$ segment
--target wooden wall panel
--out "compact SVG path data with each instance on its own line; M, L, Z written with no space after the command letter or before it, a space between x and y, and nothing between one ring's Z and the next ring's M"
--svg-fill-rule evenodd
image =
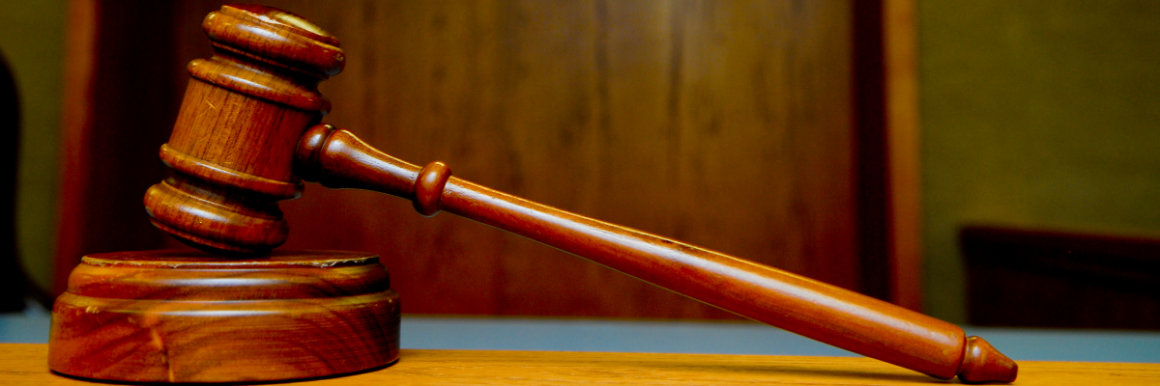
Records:
M854 2L852 70L854 74L854 127L858 199L862 292L920 312L922 306L922 214L918 97L916 5L913 0L860 0Z
M67 34L61 144L61 185L55 268L54 292L60 294L66 289L68 275L85 254L141 249L154 249L177 245L152 227L147 216L143 216L142 192L165 176L166 168L157 159L159 145L165 142L173 125L182 94L176 77L185 62L172 51L174 33L172 4L162 2L100 2L93 0L74 0L69 5L69 30Z
M792 2L608 1L564 2L517 1L393 2L368 1L268 1L272 5L301 14L339 37L348 58L346 71L321 86L335 106L327 121L350 129L378 148L416 164L442 159L457 176L550 205L786 269L852 289L861 289L853 106L852 5L845 1ZM289 247L366 250L381 254L410 313L721 318L729 315L541 245L448 214L423 219L403 200L360 191L336 191L310 184L302 199L283 204L292 228ZM203 15L221 6L219 1L194 1L172 4L172 46L160 48L185 61L209 55L209 45L199 27ZM172 84L184 84L186 75L173 75Z
M918 86L918 40L917 7L914 0L883 0L881 6L883 17L883 35L884 87L886 138L886 155L882 160L890 171L887 185L890 212L887 224L891 231L889 236L890 284L890 302L921 312L923 300L923 262L922 229L925 225L922 207L922 171L920 167L921 146Z

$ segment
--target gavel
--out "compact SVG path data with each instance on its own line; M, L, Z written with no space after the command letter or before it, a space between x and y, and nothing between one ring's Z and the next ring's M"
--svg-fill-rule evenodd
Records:
M331 105L317 90L318 83L341 72L346 58L337 39L305 19L285 11L254 5L233 5L210 14L203 25L216 51L211 58L190 62L188 69L192 76L169 143L161 147L160 158L174 170L172 176L148 189L144 202L155 226L194 247L229 256L261 256L285 242L290 232L277 201L299 197L304 181L316 181L327 187L368 189L410 199L419 213L427 217L443 211L516 233L705 303L834 346L943 379L958 377L965 382L1014 382L1018 366L979 337L968 337L958 326L863 295L797 275L647 233L603 222L509 195L454 177L449 166L436 161L419 168L367 146L350 132L319 123Z

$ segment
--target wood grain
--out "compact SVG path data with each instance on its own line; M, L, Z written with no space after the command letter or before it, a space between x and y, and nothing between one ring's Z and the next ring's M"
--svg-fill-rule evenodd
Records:
M890 301L906 308L921 311L923 299L923 229L924 225L920 160L921 150L918 85L918 33L916 0L883 0L883 32L884 47L886 148L885 162L890 170L886 188L890 196L888 225L891 231L889 236L890 276Z
M294 147L305 128L318 122L330 110L330 102L317 91L317 83L341 71L345 60L337 39L296 15L272 8L254 5L229 5L207 15L201 25L214 46L214 55L208 59L193 60L188 67L191 78L169 142L161 146L160 159L174 171L170 178L149 188L143 201L154 225L190 245L215 252L264 254L285 242L290 230L276 201L296 198L301 194L302 184L291 173Z
M579 215L523 199L455 177L447 166L437 161L421 168L374 149L349 132L324 123L307 129L295 152L295 172L306 181L318 181L327 187L368 189L412 200L420 213L428 217L443 210L535 240L658 286L720 308L828 344L947 380L957 375L966 382L1011 382L1016 378L1017 365L980 338L966 336L960 327L872 298L780 270L677 241Z
M302 384L313 385L563 385L588 384L627 385L750 385L761 384L784 385L930 385L933 379L879 362L862 358L797 357L779 356L546 352L401 350L400 362L388 368L350 376L312 381ZM1160 364L1047 362L1021 361L1022 373L1017 385L1026 386L1048 385L1115 386L1153 385L1160 382ZM46 367L47 346L35 344L0 344L0 379L13 386L43 386L88 385L92 383L51 374Z
M856 140L858 207L862 292L893 302L913 310L921 310L922 273L921 250L922 219L921 214L918 122L916 25L914 0L867 0L853 2L854 24L853 64L854 132Z
M315 90L316 83L340 72L346 59L337 39L302 17L269 7L228 5L208 15L202 25L215 48L212 58L190 62L192 79L169 143L161 147L161 159L175 171L172 177L148 189L145 206L157 227L192 245L209 251L261 256L283 243L288 229L276 201L296 197L301 188L295 176L330 187L374 190L409 199L423 217L446 211L529 238L703 302L844 349L944 379L957 376L968 382L1014 381L1018 366L981 339L966 336L957 326L862 295L773 268L677 241L557 209L451 176L451 169L438 161L421 168L375 149L349 132L324 123L305 129L329 111L330 103ZM71 291L59 299L69 305Z
M853 181L867 144L853 139L854 112L852 46L860 45L852 1L796 2L598 1L571 3L461 1L445 2L270 0L270 4L304 15L342 38L349 57L346 73L321 89L336 104L328 121L352 128L378 148L419 163L440 159L456 166L457 175L555 206L744 257L851 289L868 292L868 278L886 279L891 273L864 274L867 233L882 226L861 221L858 209L866 192ZM57 291L63 291L68 273L85 253L178 246L131 212L140 210L139 190L163 177L162 164L151 161L175 119L188 76L183 63L211 54L200 26L205 14L219 8L222 1L159 2L141 6L129 3L76 1L70 23L66 118L68 158L62 165L61 223ZM291 224L290 247L373 250L398 272L397 288L408 296L409 311L423 313L553 315L680 318L728 318L732 316L515 237L451 217L422 220L403 202L356 191L331 191L310 187L304 198L283 205ZM114 174L115 185L91 177Z
M389 277L373 254L329 251L282 251L262 259L225 259L192 249L98 254L86 256L70 277L68 292L58 298L54 306L47 363L54 371L75 376L125 382L219 382L272 381L344 374L384 366L398 358L400 297L390 287Z
M185 80L178 81L176 74L181 73L185 60L172 51L174 33L173 6L167 2L130 3L77 0L69 3L61 137L60 188L55 265L54 294L61 294L65 289L69 273L85 254L126 250L155 249L174 244L149 224L148 216L131 215L141 211L140 193L127 193L142 191L165 176L165 166L156 160L157 148L164 143L180 102Z
M340 38L349 59L345 73L320 86L335 106L327 121L355 129L366 141L398 157L422 163L439 159L455 166L455 175L554 206L752 259L852 289L860 289L850 126L849 8L844 2L794 4L763 1L735 3L654 2L589 2L548 5L540 2L351 2L338 5L304 2L270 3L306 16ZM288 247L376 250L393 270L404 273L395 284L408 297L409 313L570 315L636 317L732 317L725 313L691 302L549 249L469 222L448 218L422 219L406 203L358 192L309 188L303 198L283 205L292 225ZM182 3L186 32L178 48L190 58L205 56L204 38L195 26L217 3Z

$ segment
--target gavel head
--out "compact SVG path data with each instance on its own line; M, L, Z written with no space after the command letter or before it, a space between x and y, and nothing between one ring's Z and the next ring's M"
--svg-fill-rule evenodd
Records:
M299 197L303 184L292 173L294 149L305 129L318 123L329 110L331 104L317 90L317 83L342 71L345 57L337 39L301 17L276 9L252 5L228 5L206 16L203 27L211 41L215 52L211 58L195 60L188 65L191 78L169 142L161 147L160 158L173 169L172 176L150 188L145 195L145 205L154 225L190 245L213 252L229 254L264 254L286 241L289 229L277 201Z

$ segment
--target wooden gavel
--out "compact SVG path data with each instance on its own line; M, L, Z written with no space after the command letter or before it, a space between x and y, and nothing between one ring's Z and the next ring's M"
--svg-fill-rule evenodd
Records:
M155 226L196 247L223 254L262 255L285 242L289 229L276 202L301 195L301 178L335 188L357 188L379 191L412 200L418 212L429 217L442 210L513 232L709 304L850 351L944 379L959 376L964 382L1011 382L1016 378L1017 365L982 339L968 336L957 326L882 301L790 273L646 233L595 220L515 197L451 176L451 169L437 161L420 168L371 148L349 132L318 124L331 105L317 90L317 83L342 71L345 57L337 39L301 17L274 8L235 4L208 15L203 25L216 51L212 58L190 62L191 79L170 141L161 147L160 158L175 171L171 177L149 189L144 202Z

